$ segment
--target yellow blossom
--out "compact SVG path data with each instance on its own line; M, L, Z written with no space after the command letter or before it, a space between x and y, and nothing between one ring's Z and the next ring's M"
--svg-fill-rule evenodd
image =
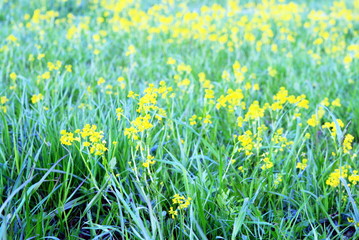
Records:
M36 95L36 94L31 97L31 101L33 104L37 103L45 98L44 97L41 93L39 94Z

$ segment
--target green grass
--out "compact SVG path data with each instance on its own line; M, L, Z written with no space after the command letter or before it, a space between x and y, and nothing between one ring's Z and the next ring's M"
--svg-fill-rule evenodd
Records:
M188 8L184 8L179 1L165 9L159 7L160 1L135 1L119 11L107 1L0 1L0 97L7 97L0 101L0 239L357 239L359 218L358 205L358 187L354 180L358 166L359 111L357 105L359 98L359 4L357 0L340 5L331 1L303 1L263 4L258 1L243 1L237 10L224 1L187 1ZM84 146L85 138L67 145L61 143L61 129L73 133L87 124L96 125L103 136L92 144L102 143L107 149L97 156ZM301 99L292 103L286 98L278 111L271 107L281 86L288 90L288 95L298 96L305 94L309 106L300 107ZM139 140L125 136L125 132L147 113L152 127L137 133ZM227 103L219 109L215 106L229 89L241 89L243 96L239 102ZM182 210L173 201L175 193L191 199ZM233 65L237 61L245 68L242 81L236 80ZM325 113L315 127L308 125L308 119L319 114L321 108ZM328 18L310 21L312 10L322 10ZM151 105L144 97L151 89L150 84L154 84L155 100ZM347 175L331 175L335 170L350 165ZM147 111L137 111L140 99L153 108ZM209 6L219 3L211 13L201 12L202 6ZM177 70L180 63L190 66L192 70L187 73ZM166 96L161 97L160 81L165 81ZM58 69L50 70L49 62L56 64L56 60L62 62ZM309 160L304 170L296 167L303 159ZM335 187L328 185L327 180L331 177L339 182ZM328 38L318 45L312 42L327 34ZM42 93L43 99L33 103L32 96ZM322 127L325 122L332 123L336 131ZM250 107L257 100L261 109L251 111ZM145 168L148 156L154 157L154 163ZM137 51L133 54L125 54L132 44ZM349 133L354 137L353 143L345 144ZM248 113L259 114L264 107L263 116L249 117ZM175 65L166 64L169 57L177 60ZM207 89L213 90L213 98L206 98ZM139 95L136 99L128 97L130 90ZM174 219L169 212L171 207L178 211ZM209 82L202 81L198 75L203 72ZM241 127L238 123L238 117L247 118ZM330 103L327 107L320 104L326 97ZM341 107L330 104L338 97ZM264 169L266 156L272 165ZM118 120L116 108L124 109ZM193 114L198 117L195 124L190 124ZM270 77L269 66L278 72ZM186 79L190 80L187 87L179 84ZM350 63L343 62L346 56L353 57ZM66 71L65 65L72 65L72 72ZM229 78L222 77L223 71L229 72ZM277 44L278 51L272 51L272 44ZM220 42L220 36L227 36L228 40ZM166 22L166 17L173 17L172 23ZM203 121L209 114L211 123ZM249 33L253 34L255 41L250 41ZM71 36L72 27L79 29ZM105 83L97 84L101 76ZM17 77L12 79L10 73L16 73ZM121 75L125 81L116 81ZM114 1L119 4L131 1ZM10 34L17 39L11 42ZM38 60L39 54L46 54ZM254 135L247 135L249 129ZM259 90L252 89L258 84Z

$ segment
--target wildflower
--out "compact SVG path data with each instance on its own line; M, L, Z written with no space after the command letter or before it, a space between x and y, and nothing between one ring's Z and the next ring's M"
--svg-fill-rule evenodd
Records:
M9 100L6 96L1 96L0 99L0 110L5 113L7 112L7 106L4 106ZM3 106L1 106L2 104Z
M322 100L320 104L324 106L329 106L330 102L329 104L328 98L324 98L326 99Z
M72 65L65 65L65 68L67 72L72 72Z
M0 96L0 104L4 104L8 102L9 100L6 96L2 96L1 98Z
M356 170L354 170L352 176L351 174L348 178L349 181L355 185L357 184L358 181L359 183L359 178L358 171Z
M269 76L274 77L276 76L278 72L277 71L277 70L271 67L268 67L267 71L268 71Z
M123 113L123 109L121 108L117 108L116 111L117 119L120 120Z
M40 60L45 57L45 56L46 55L41 53L37 55L37 59Z
M245 117L245 121L247 121L250 119L256 120L254 119L262 118L264 115L264 109L259 106L259 102L258 101L254 101L250 106L247 113L246 113Z
M343 62L345 65L349 65L352 61L352 57L348 55L346 55L343 60Z
M274 180L274 186L277 187L278 187L278 185L284 180L282 179L283 175L281 174L277 174L276 178Z
M203 123L206 124L211 124L212 123L211 119L211 115L207 114L203 120Z
M127 56L128 56L132 55L136 53L136 47L135 49L134 45L130 45L127 50L125 54Z
M177 209L179 210L188 208L188 206L189 206L192 199L189 197L187 197L187 198L178 194L176 194L173 196L172 203L174 204L178 204L178 205Z
M10 79L14 81L17 79L17 74L13 72L10 74Z
M170 210L167 212L171 215L172 219L175 219L175 216L179 215L178 214L177 210L173 210L173 207L170 207Z
M339 98L337 98L333 101L331 102L333 103L331 103L333 107L341 107L341 103Z
M170 56L167 60L167 64L169 65L173 65L176 64L176 60L171 57Z
M31 101L33 104L37 103L45 98L44 97L41 93L39 94L36 95L36 94L31 97Z
M148 155L146 161L141 165L146 168L147 168L151 165L155 164L156 161L152 159L154 159L154 156Z
M249 130L248 130L242 135L238 136L238 138L237 138L241 145L242 146L238 151L244 150L246 155L251 155L252 149L253 151L254 146L253 137L252 139L253 133Z
M13 35L12 34L10 35L6 38L7 41L12 42L17 42L18 39Z
M190 125L193 125L197 124L196 119L197 119L197 115L193 115L189 120L190 121Z
M97 82L97 85L100 85L106 82L106 80L102 77L100 77Z
M303 162L298 162L296 166L296 168L300 168L298 169L304 170L307 166L308 159L305 158L301 161Z
M351 145L354 139L354 137L350 134L346 134L342 145L343 145L343 152L345 153L349 153L349 152L352 148L352 146Z
M129 98L135 98L139 96L140 95L136 94L132 91L130 91L127 96Z
M347 166L342 166L344 167L338 167L340 168L333 170L335 171L331 173L326 181L326 184L332 187L336 187L339 186L341 180L340 179L340 178L344 178L348 177L348 169L351 167Z
M265 157L260 160L264 162L264 163L261 167L262 170L264 170L272 168L274 165L272 161L271 161L269 157Z
M80 139L78 137L74 137L74 134L70 132L68 132L65 130L61 130L61 133L60 131L61 136L60 140L61 144L66 145L73 145L71 144L75 141L79 141Z
M42 74L41 77L42 79L46 79L45 80L50 78L51 77L50 72L46 72Z

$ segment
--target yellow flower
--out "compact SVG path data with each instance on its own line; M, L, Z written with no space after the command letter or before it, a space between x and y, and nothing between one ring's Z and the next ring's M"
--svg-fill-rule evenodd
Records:
M7 41L12 42L17 42L17 38L15 36L11 34L12 35L9 35L6 39Z
M170 56L167 60L167 64L169 65L173 65L176 64L176 60L171 57Z
M38 54L37 57L38 60L40 60L45 57L45 54Z
M117 119L120 120L122 115L123 115L123 109L121 108L117 108L116 111Z
M250 119L256 120L254 119L262 118L264 115L264 109L259 106L259 102L258 101L254 101L250 106L247 113L246 113L245 117L245 121L247 121Z
M206 124L211 124L212 123L211 119L211 115L207 114L203 120L203 123Z
M143 163L142 164L143 167L147 168L151 165L155 164L156 161L152 159L154 159L154 156L148 155L146 161Z
M175 216L179 215L178 214L177 210L173 210L173 207L170 207L170 210L167 212L171 215L172 219L175 219Z
M17 74L13 72L10 74L10 79L14 81L17 79Z
M339 98L337 98L333 101L331 102L333 103L331 103L333 107L341 107L341 103Z
M338 167L340 168L333 170L335 171L331 173L326 181L326 184L332 187L336 187L339 186L341 180L339 179L348 177L348 169L351 167L347 166L342 166L344 167Z
M329 104L328 98L324 98L326 99L322 100L320 104L324 106L329 106L330 102Z
M61 144L66 145L72 145L73 141L79 141L79 138L75 138L73 133L69 132L68 132L65 130L61 130L60 135L61 133L61 137L60 140Z
M352 61L352 57L348 55L346 55L343 60L343 61L345 65L349 65Z
M267 71L268 71L269 76L274 77L276 76L278 72L277 71L277 70L271 67L268 67Z
M102 77L100 77L97 82L97 85L100 85L106 82L106 80Z
M194 115L188 120L190 121L190 125L194 125L197 124L196 119L198 118L196 117L198 116Z
M31 98L31 102L34 104L44 99L43 95L40 93L41 94L33 95Z
M2 96L1 98L0 96L0 104L4 104L8 102L9 100L6 96Z
M128 56L132 55L136 53L136 47L135 49L134 45L130 45L127 50L125 54L127 56Z
M269 157L265 157L261 159L264 163L261 167L262 170L264 170L272 168L274 165L272 161L271 161Z
M296 168L300 168L298 169L304 170L307 166L308 159L305 158L301 161L303 162L298 162L296 166Z
M358 171L356 170L354 170L352 175L348 177L348 180L355 185L357 184L358 181L359 183L359 178Z
M129 98L135 98L139 96L140 95L136 94L132 91L130 91L127 96Z
M65 65L65 68L67 72L72 72L72 65Z
M352 148L352 146L351 146L354 139L354 138L351 134L347 134L347 136L346 134L343 142L343 152L345 153L349 153L349 152Z

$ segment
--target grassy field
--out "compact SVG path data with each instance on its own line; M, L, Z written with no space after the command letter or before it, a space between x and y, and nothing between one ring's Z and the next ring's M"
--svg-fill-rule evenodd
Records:
M201 239L359 239L359 163L358 159L359 113L359 0L343 1L224 1L70 0L0 0L0 239Z

